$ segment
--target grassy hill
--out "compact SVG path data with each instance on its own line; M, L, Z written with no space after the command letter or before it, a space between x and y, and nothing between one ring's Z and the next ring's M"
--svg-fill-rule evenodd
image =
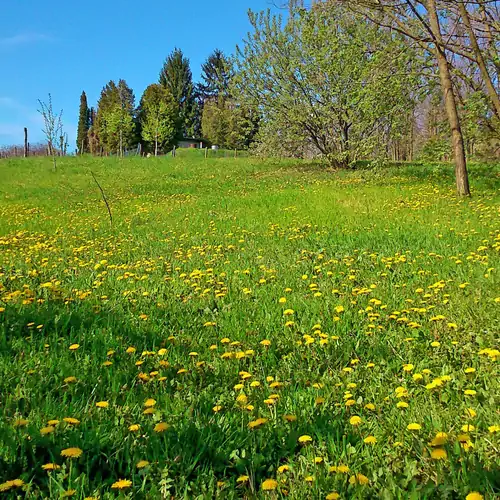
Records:
M54 173L49 159L0 161L0 490L33 498L69 496L85 498L255 498L339 498L464 498L475 490L490 499L500 491L498 464L500 421L498 412L500 299L500 168L480 166L471 167L472 199L455 198L451 166L425 165L333 172L306 163L238 158L203 158L200 152L186 151L173 158L121 159L61 158ZM112 225L92 172L105 192L112 212Z

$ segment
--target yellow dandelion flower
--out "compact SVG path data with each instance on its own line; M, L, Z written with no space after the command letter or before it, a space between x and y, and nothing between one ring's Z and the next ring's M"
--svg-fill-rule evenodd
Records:
M303 435L298 438L298 442L302 444L306 444L312 442L312 437L308 435Z
M478 492L471 492L466 496L466 500L484 500L484 499L483 495Z
M107 401L100 401L96 403L96 407L101 408L107 408L109 406L109 402Z
M287 414L283 416L283 419L288 422L294 422L298 419L297 418L295 415Z
M76 425L80 424L80 421L78 419L71 417L66 417L62 419L64 420L63 421L71 425Z
M220 412L223 408L223 406L219 405L212 407L213 412L216 413Z
M447 458L447 453L445 449L441 448L435 448L431 453L431 458L435 460L446 460Z
M500 432L500 426L498 425L492 425L488 427L489 434L490 433L492 434Z
M156 405L156 400L149 398L144 403L144 405L146 408L153 407Z
M352 426L357 426L361 424L362 423L362 419L359 416L355 415L356 416L352 416L349 421Z
M364 443L371 445L372 445L376 444L377 440L376 437L370 435L364 439Z
M421 425L417 423L410 423L409 425L408 423L407 429L413 431L417 431L421 429Z
M79 349L80 345L76 343L75 344L71 344L69 347L69 351L70 350L74 351Z
M369 478L362 474L358 473L359 474L354 475L349 478L349 483L352 485L358 484L361 485L365 485L369 483Z
M129 426L128 429L131 432L136 432L140 429L140 425L138 424L133 424Z
M111 488L114 489L118 489L120 490L128 488L132 486L132 481L123 479L121 479L116 482L112 484Z
M76 447L70 447L72 448L68 448L61 451L61 455L62 457L73 458L77 458L81 456L83 452L80 448Z
M339 493L335 492L330 492L332 493L327 494L325 498L325 500L336 500L340 499L340 497Z
M255 420L248 423L248 427L251 429L255 429L267 423L268 419L264 418L259 418Z
M154 428L154 432L159 433L165 432L170 427L169 424L162 422L160 422L156 424Z
M51 433L54 432L55 428L54 426L48 426L40 429L40 433L43 435L46 435Z
M145 468L146 467L150 464L147 460L141 460L136 464L136 468L141 469Z
M264 491L272 491L276 489L278 485L278 483L276 480L272 479L267 479L261 483L261 489Z
M60 467L58 464L52 463L48 463L43 465L42 464L42 469L47 471L51 471L60 469Z
M236 481L241 484L249 481L249 476L247 475L242 475L238 477Z
M70 384L68 383L73 383L77 381L77 378L74 376L68 376L70 377L66 377L64 380L65 383Z
M277 470L280 474L285 472L290 471L290 466L288 465L281 465L283 466L279 466Z

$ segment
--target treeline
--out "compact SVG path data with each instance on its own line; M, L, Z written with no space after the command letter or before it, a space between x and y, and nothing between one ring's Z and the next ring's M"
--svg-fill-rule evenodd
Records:
M252 143L258 127L257 113L244 106L233 97L231 91L235 74L232 59L219 50L215 50L202 66L201 83L194 84L189 62L180 49L175 49L166 59L160 72L158 82L148 85L136 107L134 93L125 80L111 81L104 86L96 107L89 107L85 92L81 94L77 139L77 150L79 154L89 153L94 155L123 154L140 146L141 151L157 155L171 150L176 143L185 138L194 138L229 149L245 149Z

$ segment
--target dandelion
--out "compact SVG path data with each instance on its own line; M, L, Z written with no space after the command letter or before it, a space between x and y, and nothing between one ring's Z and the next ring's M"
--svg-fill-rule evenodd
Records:
M306 444L310 442L312 442L312 437L308 435L303 435L298 438L298 442L302 444Z
M42 464L42 469L46 471L52 471L57 470L61 468L58 464L52 463L48 463L43 465Z
M109 402L107 401L100 401L96 403L96 407L101 408L105 408L109 407Z
M24 427L28 425L29 421L25 419L18 419L14 421L14 427Z
M259 418L255 420L248 423L248 427L251 429L255 429L259 427L260 427L268 422L268 419L264 418Z
M340 499L340 497L339 493L335 492L330 492L332 493L327 494L325 498L325 500L336 500Z
M464 389L464 394L468 396L473 396L477 394L477 392L475 390L471 389L466 389L465 391Z
M271 341L267 339L265 339L260 342L260 343L262 346L266 346L266 347L271 345Z
M111 488L113 489L117 489L121 490L126 489L132 486L132 481L124 479L121 479L116 482L112 484Z
M81 422L77 419L72 417L66 417L62 419L64 420L63 421L71 425L79 425L80 423Z
M68 448L61 451L61 455L62 457L73 458L78 458L82 455L83 451L80 448L76 447L70 447L72 448Z
M278 483L276 480L272 479L267 479L261 483L261 489L264 491L272 491L276 489L278 485Z
M160 422L156 424L154 428L154 432L159 433L165 432L170 427L169 424L162 422Z
M357 426L361 424L362 422L362 418L356 415L354 416L352 416L349 421L352 426Z
M448 435L444 432L438 432L436 435L429 444L434 447L436 446L440 446L444 445L447 441L448 439Z
M371 445L373 445L377 443L377 441L376 437L370 435L364 439L364 443Z
M129 426L128 429L131 432L136 432L140 429L140 425L138 424L133 424Z
M421 425L417 423L410 423L409 425L408 423L407 429L412 431L416 431L421 430Z
M498 425L492 425L488 427L489 434L490 433L492 434L500 432L500 426Z
M483 495L478 492L471 492L466 496L466 500L484 500L484 499Z
M294 415L288 414L284 415L283 414L283 419L288 422L295 422L297 419L298 418Z
M146 467L150 464L147 460L141 460L136 464L136 468L138 469L142 469Z
M75 351L79 349L80 345L76 343L75 344L71 344L69 347L69 350Z
M241 484L245 483L249 481L249 476L245 475L242 475L238 477L236 481Z
M359 473L355 475L354 475L349 478L349 483L352 485L358 484L361 485L365 485L369 483L369 478L364 475Z
M74 376L69 376L64 379L64 382L68 384L73 383L77 381L77 378Z
M55 427L53 426L47 426L40 429L41 436L42 435L46 435L51 433L55 431Z
M437 448L431 451L431 458L435 460L446 460L447 458L447 453L445 449L441 448Z
M146 408L153 407L156 405L156 400L149 398L144 403L144 405Z

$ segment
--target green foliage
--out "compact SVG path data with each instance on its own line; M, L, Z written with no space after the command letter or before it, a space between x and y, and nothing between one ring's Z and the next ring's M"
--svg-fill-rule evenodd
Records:
M222 96L228 98L232 79L234 75L234 71L231 59L225 55L221 50L216 49L207 59L202 65L201 77L203 81L198 86L200 96L204 102Z
M0 484L4 498L57 499L76 489L73 498L196 499L322 499L335 490L342 499L463 499L474 490L488 499L498 495L498 427L500 297L499 166L471 165L474 198L460 201L455 198L451 165L330 172L306 162L246 159L205 159L202 151L180 151L175 159L61 157L55 174L48 158L0 161ZM113 228L89 168L105 190L113 211ZM60 452L73 446L82 449L80 458L64 458ZM275 494L261 489L265 479L277 479ZM111 487L121 478L131 483L122 493ZM438 432L446 433L441 446L431 444ZM435 448L446 451L446 458L431 458ZM163 433L154 430L159 421L171 425ZM155 399L151 414L145 414L147 399ZM25 482L24 488L6 482L17 478ZM61 468L49 472L41 467L49 463ZM350 424L354 415L361 417L360 426ZM407 429L410 422L420 424L420 430ZM300 436L310 436L311 442L300 444ZM360 473L370 482L359 485ZM138 469L141 459L150 463Z
M233 149L242 149L246 148L253 142L258 124L255 114L250 110L240 105L236 104L233 100L220 96L217 98L213 98L206 102L203 109L202 120L202 129L203 137L212 143L224 148Z
M194 137L198 135L199 129L199 113L198 106L196 102L195 89L192 79L192 73L190 67L189 59L185 57L180 49L176 48L167 58L160 73L159 83L169 91L177 104L179 111L179 139L184 136Z
M106 153L117 154L122 154L125 150L134 146L137 142L135 115L135 98L132 90L124 80L120 79L118 84L111 80L103 89L98 104L95 127L99 142Z
M88 105L86 93L83 91L80 98L79 118L78 122L77 137L77 149L79 154L83 154L89 151L88 146L88 134L90 126L91 113Z
M260 136L262 142L270 141L271 147L283 135L285 144L295 137L290 154L311 155L319 153L335 165L347 166L361 158L385 152L379 142L386 140L402 115L413 107L414 89L417 79L415 68L418 61L414 51L395 33L384 32L340 6L318 4L309 11L301 10L284 25L280 17L272 16L269 11L258 14L249 13L253 31L239 51L237 80L238 98L260 110L266 123ZM270 130L271 136L262 135Z
M141 127L141 134L143 139L147 144L147 150L154 152L156 154L161 151L165 152L171 149L175 142L178 135L178 118L179 113L177 104L168 89L158 84L151 84L145 91L142 97L139 110L139 119Z

